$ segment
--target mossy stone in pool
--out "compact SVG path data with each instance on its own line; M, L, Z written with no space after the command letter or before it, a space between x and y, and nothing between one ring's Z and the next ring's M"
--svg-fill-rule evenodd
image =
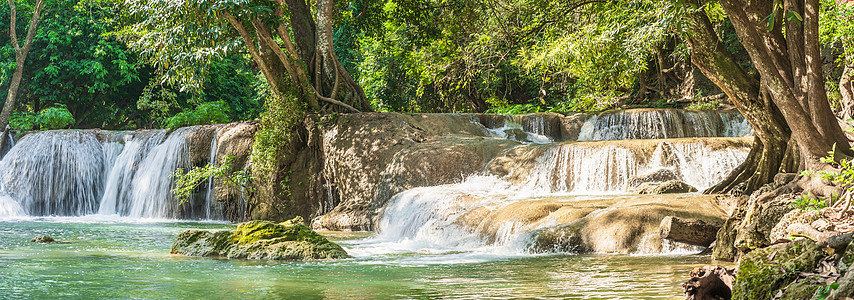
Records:
M287 260L299 260L314 259L318 260L343 258L350 257L342 248L304 225L302 218L298 217L278 224L267 221L253 221L239 224L236 230L209 231L199 230L186 230L179 235L172 247L171 253L192 256L209 256L235 258Z
M46 235L45 235L38 235L29 241L32 243L51 243L56 241L51 237Z

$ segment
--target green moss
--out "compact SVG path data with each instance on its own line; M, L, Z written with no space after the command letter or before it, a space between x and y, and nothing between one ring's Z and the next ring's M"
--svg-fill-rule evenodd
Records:
M818 276L811 276L801 280L788 286L781 300L798 300L809 299L813 297L817 289L823 285L814 283L813 282L820 279Z
M738 276L734 284L733 299L773 299L779 289L788 285L796 279L795 271L811 272L822 255L820 247L810 240L804 239L793 242L755 250L742 258L738 267ZM775 252L773 261L767 260Z
M255 221L239 224L235 231L221 231L212 233L198 230L188 230L179 235L172 249L172 253L177 253L195 256L224 256L230 258L268 259L332 259L349 257L344 249L307 227L301 217L277 224L269 221Z

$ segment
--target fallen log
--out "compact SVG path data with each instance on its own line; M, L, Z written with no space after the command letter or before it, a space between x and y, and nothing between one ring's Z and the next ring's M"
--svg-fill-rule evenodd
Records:
M660 234L663 239L667 239L679 242L698 246L707 247L711 245L716 239L716 235L722 224L714 222L705 221L697 219L684 219L667 215L662 221L660 225Z
M731 299L733 282L735 278L734 269L728 269L722 266L707 266L709 265L693 269L689 274L691 278L682 285L684 289L687 300L722 299Z

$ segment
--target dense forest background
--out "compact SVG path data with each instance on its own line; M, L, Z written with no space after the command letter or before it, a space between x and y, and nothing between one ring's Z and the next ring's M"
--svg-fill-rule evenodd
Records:
M504 113L597 111L631 107L685 107L695 109L712 109L727 106L727 98L691 63L690 52L678 19L669 4L652 1L630 1L618 6L583 2L554 3L540 0L509 1L447 0L354 0L335 2L333 29L334 51L344 68L363 89L373 110L413 112L485 112ZM265 78L244 47L223 43L212 49L184 49L182 58L161 59L168 54L152 48L139 24L145 22L122 2L103 0L47 0L26 63L15 109L10 122L14 129L81 128L127 129L170 127L258 119L270 94ZM846 83L850 87L844 44L848 38L850 7L831 0L822 3L821 37L826 85L832 107L843 115ZM729 18L715 2L709 2L704 9L726 47L749 72L755 72ZM0 30L0 96L5 100L16 64L7 26ZM34 4L18 0L18 32L25 32ZM1 6L0 24L9 24L9 6ZM192 68L176 68L169 64L177 60L192 61ZM179 40L193 37L175 35L172 39ZM170 41L191 45L189 41Z

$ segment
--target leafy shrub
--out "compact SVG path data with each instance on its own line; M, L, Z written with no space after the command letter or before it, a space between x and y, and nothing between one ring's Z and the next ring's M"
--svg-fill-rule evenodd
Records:
M794 201L789 203L795 207L804 210L818 210L829 206L828 199L822 198L816 198L812 197L807 194L803 194Z
M214 102L206 102L199 105L194 109L185 111L167 119L166 122L167 127L172 129L189 126L222 123L227 123L231 121L228 115L230 110L229 106L223 101L216 101Z
M41 130L50 130L67 128L75 123L75 120L71 112L63 105L46 108L36 113L27 112L23 113L13 113L9 122L11 128L18 131Z

